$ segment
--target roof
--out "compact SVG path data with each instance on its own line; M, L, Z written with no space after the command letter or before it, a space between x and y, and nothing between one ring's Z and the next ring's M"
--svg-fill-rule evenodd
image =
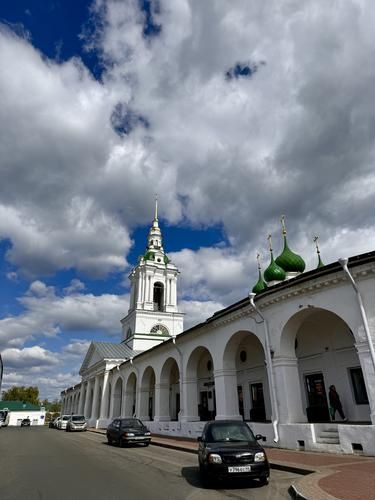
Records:
M85 371L88 367L93 365L102 360L107 359L113 359L126 360L135 356L138 352L131 349L124 343L95 342L92 342L87 352L83 362L80 370L80 374Z
M28 402L20 401L0 401L0 410L8 409L10 411L40 411L41 407L37 405L32 404Z
M119 343L96 342L92 342L98 352L105 358L129 358L135 355L133 350L123 343L117 344Z

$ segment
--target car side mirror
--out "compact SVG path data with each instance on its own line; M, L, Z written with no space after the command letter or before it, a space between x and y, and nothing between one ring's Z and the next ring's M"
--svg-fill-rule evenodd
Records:
M202 442L202 438L200 435L198 438L197 436L197 441L200 442Z
M260 435L262 434L257 434L255 437L255 438L258 442L258 440L266 441L266 436Z

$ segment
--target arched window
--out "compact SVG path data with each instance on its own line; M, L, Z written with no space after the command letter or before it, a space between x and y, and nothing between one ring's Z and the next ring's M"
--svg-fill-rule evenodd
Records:
M161 324L156 324L151 328L150 333L156 333L160 335L169 335L169 333L168 328Z
M156 282L154 285L153 292L153 296L154 310L161 311L165 310L164 309L164 286L161 282Z

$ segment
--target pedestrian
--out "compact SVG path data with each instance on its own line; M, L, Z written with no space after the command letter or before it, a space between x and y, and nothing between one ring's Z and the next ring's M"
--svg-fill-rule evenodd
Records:
M341 401L334 385L329 386L329 393L330 413L332 421L334 421L336 412L337 410L342 420L346 421L347 419L344 414Z

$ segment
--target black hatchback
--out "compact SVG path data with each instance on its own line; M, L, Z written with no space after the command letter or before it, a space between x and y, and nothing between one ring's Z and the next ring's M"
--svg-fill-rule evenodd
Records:
M259 480L261 484L268 484L270 471L269 463L265 451L257 441L264 438L260 435L254 435L250 428L243 421L218 421L208 422L203 429L202 436L198 437L199 444L198 455L200 475L203 482L206 483L214 479L250 478Z
M143 424L141 420L134 418L119 418L112 421L108 427L106 432L107 438L109 444L116 443L120 446L123 446L129 444L142 444L147 447L151 441L151 434L147 427Z

